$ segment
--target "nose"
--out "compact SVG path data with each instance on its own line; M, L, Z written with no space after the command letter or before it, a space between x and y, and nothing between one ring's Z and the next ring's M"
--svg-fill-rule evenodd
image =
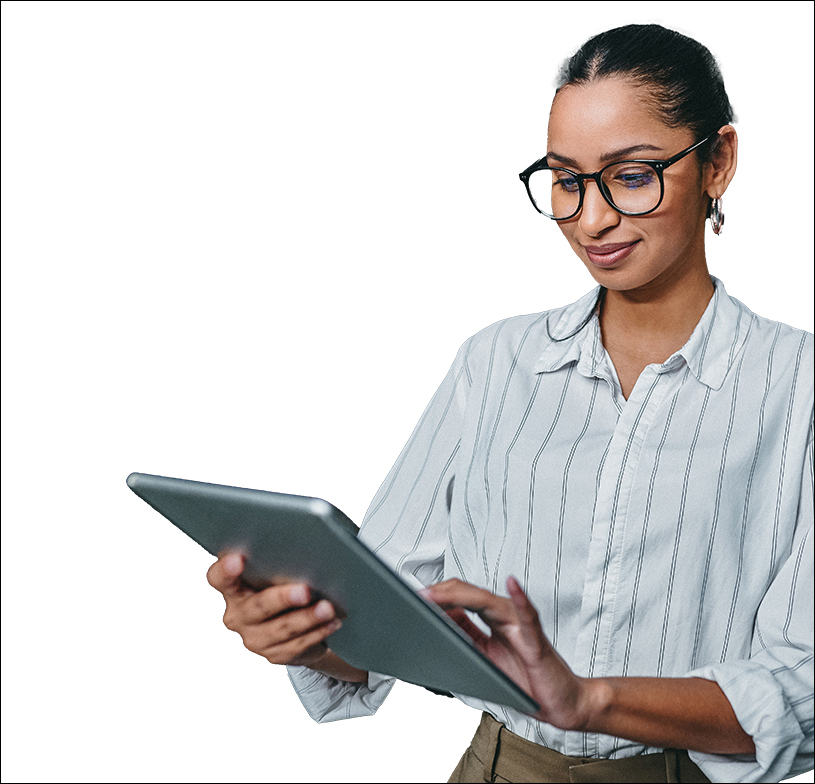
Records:
M593 180L586 180L584 198L578 221L580 228L589 236L596 237L613 227L619 224L622 216L608 204L600 191L597 183Z

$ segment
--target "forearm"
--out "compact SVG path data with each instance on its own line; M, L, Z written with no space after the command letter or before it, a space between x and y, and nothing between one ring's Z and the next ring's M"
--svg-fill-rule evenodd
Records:
M584 680L584 709L580 730L606 734L633 740L652 747L686 749L715 754L755 754L755 746L751 737L742 729L726 696L715 682L699 678L599 678Z
M346 662L329 649L324 655L312 663L308 665L309 668L339 680L355 683L367 683L368 677L368 672L354 667Z

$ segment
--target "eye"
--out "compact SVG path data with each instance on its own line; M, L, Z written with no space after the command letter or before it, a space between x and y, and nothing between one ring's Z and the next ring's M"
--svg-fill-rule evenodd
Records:
M579 189L578 182L575 178L564 173L556 173L555 183L564 191L570 193L578 192Z
M611 173L611 182L616 186L634 190L653 185L657 180L657 176L655 170L649 166L628 166L615 168Z

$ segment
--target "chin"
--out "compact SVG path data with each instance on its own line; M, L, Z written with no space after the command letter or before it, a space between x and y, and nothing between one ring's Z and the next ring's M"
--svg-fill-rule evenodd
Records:
M599 269L590 262L586 262L587 269L596 283L611 291L633 291L647 287L655 282L659 276L659 272L652 275L643 275L632 270L624 268Z

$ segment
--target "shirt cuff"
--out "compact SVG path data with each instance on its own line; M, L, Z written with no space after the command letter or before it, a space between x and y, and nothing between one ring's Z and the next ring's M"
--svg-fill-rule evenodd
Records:
M319 723L373 715L381 705L389 693L396 679L379 673L369 672L367 683L351 683L333 678L305 667L295 666L287 666L289 678L302 704L312 719Z
M795 766L795 758L805 738L799 723L778 682L768 670L756 662L739 661L703 667L690 672L686 677L698 677L716 682L727 697L742 728L753 739L756 749L755 756L742 754L722 755L690 751L690 757L713 782L753 782L780 781L790 776Z

